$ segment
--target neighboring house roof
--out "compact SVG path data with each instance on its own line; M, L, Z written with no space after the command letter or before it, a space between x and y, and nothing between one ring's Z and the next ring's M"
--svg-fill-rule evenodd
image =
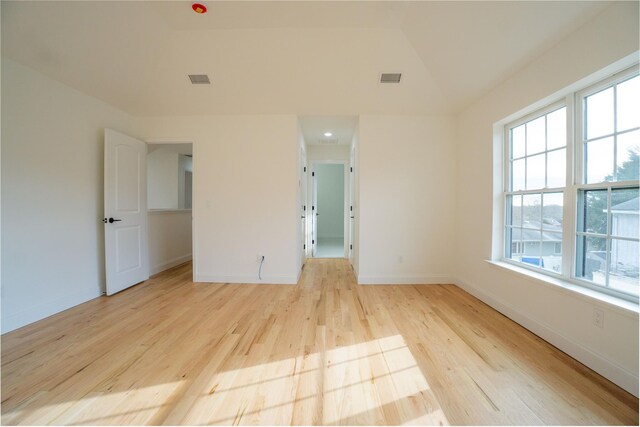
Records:
M531 242L540 242L540 232L535 230L524 229L514 228L512 231L512 241L514 242L518 241ZM561 242L561 234L552 232L542 231L542 240L545 242Z
M638 213L640 209L640 197L636 197L636 198L626 201L611 207L612 212L621 213Z

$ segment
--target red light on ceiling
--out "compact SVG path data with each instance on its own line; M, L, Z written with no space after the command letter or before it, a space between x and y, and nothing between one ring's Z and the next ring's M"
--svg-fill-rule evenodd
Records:
M200 3L193 3L192 6L193 11L199 14L204 14L208 11L207 10L206 6Z

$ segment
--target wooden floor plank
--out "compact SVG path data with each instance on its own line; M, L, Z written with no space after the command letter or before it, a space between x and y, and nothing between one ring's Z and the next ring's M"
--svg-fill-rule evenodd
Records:
M454 285L392 286L358 286L347 260L308 259L299 285L211 284L191 282L191 264L180 265L116 296L99 298L2 336L2 424L151 424L214 424L333 425L356 424L481 424L506 425L557 424L615 424L638 425L637 399Z

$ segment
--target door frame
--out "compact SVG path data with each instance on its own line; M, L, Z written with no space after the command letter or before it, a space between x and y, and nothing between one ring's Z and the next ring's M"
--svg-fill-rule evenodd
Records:
M343 165L343 189L344 193L343 212L343 258L349 259L349 243L350 223L350 215L349 211L350 201L350 172L349 168L350 164L350 160L308 160L309 167L307 173L311 175L311 179L307 179L308 185L308 202L307 206L313 206L316 189L316 181L313 175L315 172L316 165L325 164L339 164ZM311 232L307 242L307 249L308 247L307 257L316 258L313 254L315 245L312 243L313 231L313 222L309 223L309 218L307 218L307 227L311 226ZM311 221L313 221L314 211L312 211L312 216Z
M147 145L180 144L191 144L192 148L192 156L193 160L192 165L192 204L191 213L192 219L191 223L192 241L192 281L195 281L197 254L197 243L196 245L197 234L196 229L197 225L195 212L196 200L196 190L197 186L196 181L196 148L195 139L191 138L151 138L143 140Z

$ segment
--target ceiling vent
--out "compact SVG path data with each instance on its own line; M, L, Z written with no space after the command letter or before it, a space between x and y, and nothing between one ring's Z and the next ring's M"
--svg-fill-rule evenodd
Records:
M401 79L401 73L382 73L380 77L380 83L399 83Z
M210 81L208 75L204 74L192 74L188 75L190 80L192 84L210 84Z

